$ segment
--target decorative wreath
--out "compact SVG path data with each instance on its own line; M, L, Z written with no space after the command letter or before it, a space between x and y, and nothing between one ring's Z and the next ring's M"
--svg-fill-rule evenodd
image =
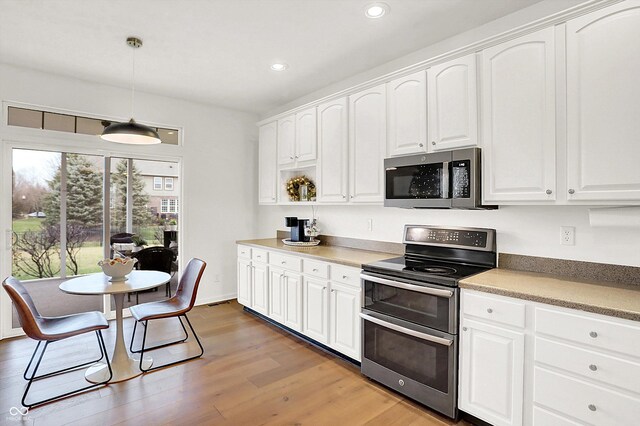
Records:
M286 187L289 197L290 201L301 201L300 196L300 186L306 184L308 193L307 192L308 199L316 198L316 188L314 183L310 179L303 175L301 176L293 177L287 181Z

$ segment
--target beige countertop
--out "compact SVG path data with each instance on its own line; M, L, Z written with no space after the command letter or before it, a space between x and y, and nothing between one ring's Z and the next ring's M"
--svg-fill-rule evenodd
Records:
M497 268L460 280L459 287L474 290L528 300L632 320L640 321L640 286L590 281L580 281L565 277L538 273L517 271Z
M395 257L399 254L372 251L336 246L328 246L320 245L313 247L297 247L285 245L280 239L273 238L268 239L240 240L235 243L271 250L276 250L324 261L341 264L348 266L359 268L364 264Z

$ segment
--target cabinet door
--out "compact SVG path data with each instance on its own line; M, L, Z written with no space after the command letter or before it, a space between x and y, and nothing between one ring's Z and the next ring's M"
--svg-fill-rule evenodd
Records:
M331 282L330 299L330 313L329 317L330 327L330 341L329 345L334 349L358 361L361 359L360 348L361 344L360 321L359 314L361 305L360 301L361 291L350 287Z
M347 202L348 160L348 142L347 101L346 97L335 100L319 105L317 109L318 119L318 141L320 156L319 155L317 198L318 202Z
M385 85L380 85L350 96L349 101L350 189L350 202L382 203L384 191L384 178L383 161L386 148L386 102Z
M556 185L555 168L556 164L555 153L555 63L554 28L551 27L484 50L482 54L482 82L483 176L483 193L485 202L489 204L504 201L555 200Z
M327 322L328 300L328 281L320 280L304 277L303 280L304 287L303 296L303 314L304 318L303 325L303 333L308 336L324 344L328 344L328 326Z
M237 264L237 301L241 304L250 308L252 307L251 300L251 287L252 269L250 260L242 259L238 259Z
M277 139L277 123L273 122L268 124L261 126L259 130L259 203L264 204L271 204L276 202L277 177L276 173L277 163L276 153Z
M420 71L411 75L400 78L387 83L387 108L388 120L387 155L392 156L402 155L427 152L427 94L426 71Z
M289 166L295 164L295 116L291 115L277 121L277 151L278 165L283 166Z
M296 133L295 153L294 157L299 162L313 161L316 160L317 135L316 120L316 108L314 107L307 110L296 113L295 117L296 121L295 127Z
M640 103L640 2L629 1L599 10L567 22L567 78L568 200L640 200Z
M264 315L268 315L268 302L269 282L268 269L266 265L267 264L253 263L252 268L252 278L251 282L252 286L252 309Z
M429 149L433 151L452 149L477 145L477 118L478 110L477 103L476 58L475 54L472 54L435 66L428 70L428 100L430 144Z
M302 292L302 279L300 275L289 272L285 272L284 279L284 294L285 298L284 307L284 325L296 331L302 331L302 326L303 322L302 315Z
M524 334L470 320L463 319L460 335L460 368L459 405L462 410L496 426L513 426L522 424L524 365Z
M277 322L284 323L285 299L284 276L284 270L276 268L269 267L268 298L269 310L269 317Z

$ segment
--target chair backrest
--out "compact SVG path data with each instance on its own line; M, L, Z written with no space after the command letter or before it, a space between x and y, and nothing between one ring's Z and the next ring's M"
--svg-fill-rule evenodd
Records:
M174 297L178 299L183 308L188 310L192 309L195 303L198 289L201 278L206 267L206 262L197 258L192 258L188 263L180 279L176 293Z
M9 277L4 280L2 285L12 301L15 308L18 314L20 324L26 335L36 340L48 340L41 331L40 324L43 320L26 288L21 284L19 280L13 277Z
M115 243L133 243L133 239L132 238L134 234L128 233L119 233L112 235L110 238L110 243L111 245Z
M168 273L171 273L172 265L175 256L174 252L170 249L158 246L146 248L136 253L135 256L138 260L138 269L143 270L151 270L160 271Z

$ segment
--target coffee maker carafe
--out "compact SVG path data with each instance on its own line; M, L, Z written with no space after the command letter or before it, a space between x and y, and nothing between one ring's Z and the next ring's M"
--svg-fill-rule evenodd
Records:
M291 229L291 238L290 238L292 242L310 242L310 237L306 235L305 230L309 223L309 219L299 219L296 217L285 217L285 225Z

